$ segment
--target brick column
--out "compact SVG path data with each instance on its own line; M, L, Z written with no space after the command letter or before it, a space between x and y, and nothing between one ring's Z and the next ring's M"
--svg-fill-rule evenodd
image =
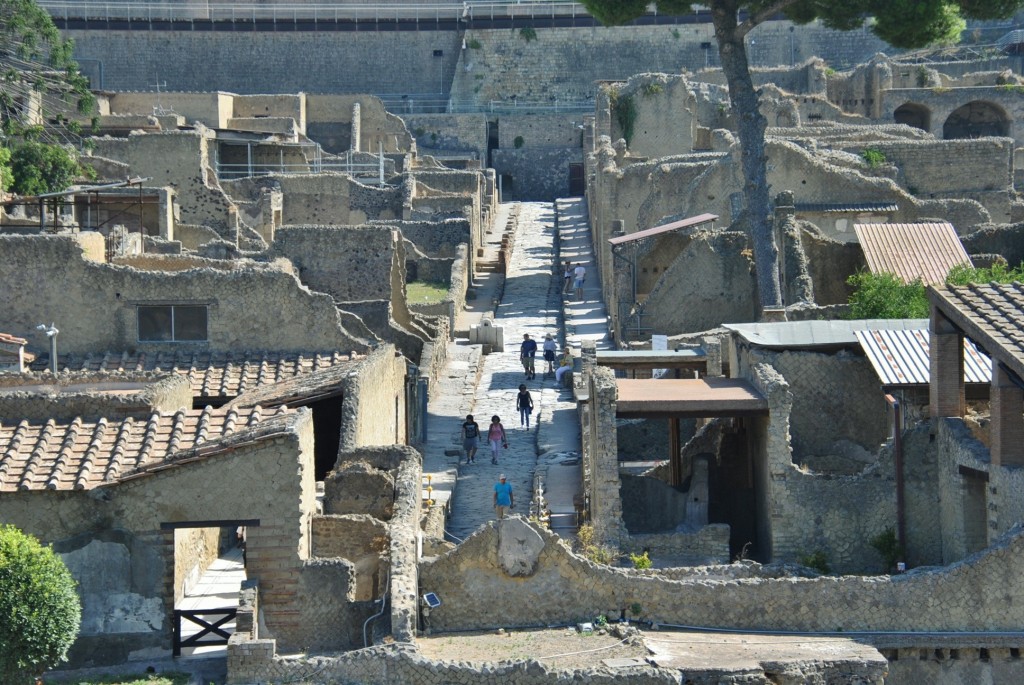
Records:
M930 414L932 418L945 417L963 417L965 412L964 374L963 365L963 334L933 304L931 308L930 327Z
M1013 382L1010 371L1006 370L1001 364L993 360L993 372L990 401L991 415L990 436L991 466L1024 465L1024 392Z

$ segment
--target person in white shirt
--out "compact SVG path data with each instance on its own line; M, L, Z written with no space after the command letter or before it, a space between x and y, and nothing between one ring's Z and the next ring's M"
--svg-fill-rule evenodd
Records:
M577 264L574 270L574 287L577 300L583 300L583 286L585 281L586 271L585 267L581 264Z

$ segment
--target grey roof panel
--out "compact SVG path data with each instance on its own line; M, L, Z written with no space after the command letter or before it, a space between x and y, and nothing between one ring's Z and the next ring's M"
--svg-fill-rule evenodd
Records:
M921 319L891 320L876 320L843 320L782 322L735 324L725 324L724 327L735 332L750 343L763 347L778 348L829 346L850 346L859 343L854 331L874 329L918 329L927 327L927 320Z

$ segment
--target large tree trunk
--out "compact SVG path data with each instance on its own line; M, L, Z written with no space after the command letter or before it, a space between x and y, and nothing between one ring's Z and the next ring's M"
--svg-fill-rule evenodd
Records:
M753 250L761 308L782 306L778 260L778 250L769 221L770 205L766 171L765 138L766 120L759 110L758 96L754 88L745 51L744 37L738 29L737 17L738 3L734 0L722 0L710 3L711 12L723 70L728 85L732 106L737 116L744 180L744 192L753 245Z

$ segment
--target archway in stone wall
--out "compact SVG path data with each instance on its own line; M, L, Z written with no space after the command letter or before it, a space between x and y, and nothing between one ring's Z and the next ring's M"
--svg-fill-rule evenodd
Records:
M1006 112L998 105L984 101L972 101L953 111L946 120L943 127L943 139L976 138L986 136L1010 136L1010 119Z
M908 125L926 131L930 131L931 127L931 112L928 107L915 103L906 103L898 107L894 112L894 119L895 123Z

